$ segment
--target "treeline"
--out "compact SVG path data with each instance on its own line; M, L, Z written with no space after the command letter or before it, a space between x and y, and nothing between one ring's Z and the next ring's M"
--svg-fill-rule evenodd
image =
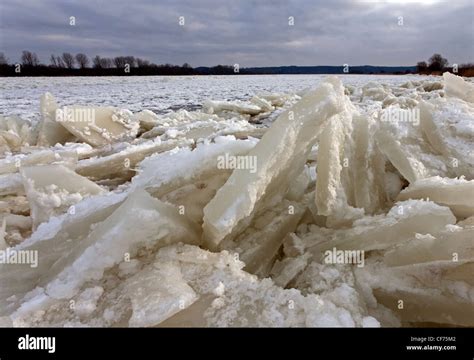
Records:
M84 53L73 54L66 52L60 55L51 54L48 65L41 63L36 53L26 50L22 52L20 63L10 63L3 53L0 53L0 76L96 76L147 75L198 75L201 73L186 63L180 66L169 64L162 64L158 65L141 58L132 56L120 56L112 58L97 56L90 58ZM222 66L217 66L211 69L211 74L234 73L233 68ZM231 68L232 72L226 69ZM226 71L222 71L225 67Z
M454 64L450 65L448 59L444 58L441 54L434 54L429 58L427 62L423 61L418 62L416 66L417 73L427 75L440 75L446 71L455 73L458 75L463 76L470 77L474 76L474 63L460 64Z
M474 64L450 65L447 59L439 54L435 54L427 61L419 61L415 67L352 66L347 73L342 66L288 66L272 67L238 68L238 66L220 65L212 67L202 67L194 68L186 63L180 66L169 64L158 65L141 58L132 56L118 56L113 58L97 56L90 58L84 53L73 54L66 52L59 55L52 54L47 65L40 62L39 58L36 53L26 50L22 52L20 63L10 63L4 54L0 52L0 76L115 76L138 75L222 75L245 74L253 75L264 74L342 74L346 73L355 74L408 74L412 73L440 75L446 71L452 72L462 76L474 76Z

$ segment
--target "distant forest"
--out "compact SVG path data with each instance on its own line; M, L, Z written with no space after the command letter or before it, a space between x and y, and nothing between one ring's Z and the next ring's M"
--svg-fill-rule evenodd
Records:
M337 66L291 66L269 67L257 67L239 68L239 64L231 65L219 65L212 67L200 67L194 68L188 64L178 65L164 64L158 65L141 58L132 56L120 56L112 58L97 56L90 58L84 53L73 54L66 52L61 55L51 55L49 59L49 65L41 63L36 53L26 50L22 52L20 63L10 63L4 54L0 51L0 76L116 76L139 75L236 75L240 74L247 75L272 74L416 74L440 74L445 71L453 72L463 76L474 76L474 64L450 65L447 59L438 54L434 54L427 62L423 61L418 62L416 66L351 66L347 65Z

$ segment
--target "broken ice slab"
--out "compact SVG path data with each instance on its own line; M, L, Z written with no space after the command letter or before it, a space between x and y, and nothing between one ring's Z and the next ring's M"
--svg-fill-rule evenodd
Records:
M273 106L277 107L281 107L285 105L288 102L292 100L295 101L300 99L300 96L292 94L282 94L274 93L272 94L258 94L258 97L267 101Z
M24 146L32 146L36 144L37 136L37 127L31 122L24 120L17 116L0 116L0 154L7 152L20 152Z
M12 174L8 174L0 175L0 196L13 195L20 195L24 194L24 189L21 175L18 173L14 173Z
M350 167L352 171L353 177L354 207L363 208L366 214L372 214L384 207L387 197L385 186L385 159L376 145L374 138L374 120L365 115L353 116L354 133L353 131L354 142L353 159Z
M201 225L203 217L203 209L214 196L216 192L225 182L233 169L227 168L225 158L231 159L246 154L256 143L256 139L242 140L237 140L232 136L214 138L214 142L198 143L195 149L181 148L160 154L156 154L144 160L140 165L139 174L132 179L132 188L143 187L154 196L164 201L180 207L187 217ZM183 164L177 168L176 164Z
M316 202L318 214L327 216L345 206L346 204L346 197L341 182L342 163L344 154L343 152L345 136L344 129L344 123L336 116L327 124L320 137L317 160Z
M109 150L113 149L113 146L118 146L119 144L110 145L108 150L107 147L98 148L94 148L90 145L86 143L73 143L59 144L59 143L53 146L48 149L57 152L61 152L65 151L76 152L78 159L82 159L91 157L96 156L105 152Z
M162 115L156 115L156 125L145 134L153 133L155 129L158 129L158 132L163 131L163 129L170 129L181 126L185 124L191 124L197 122L204 122L209 121L211 122L223 120L224 119L214 114L208 114L204 112L196 111L187 111L181 108L180 110ZM144 115L136 114L139 119Z
M26 230L31 229L32 223L31 217L27 216L11 214L0 213L0 225L5 219L5 224L7 229L11 227L14 228L22 230Z
M363 99L368 99L378 101L382 101L391 94L391 89L386 84L382 84L374 82L369 82L362 87L362 95Z
M404 275L415 278L426 287L440 290L447 294L462 298L469 301L474 305L474 280L472 276L474 267L474 262L472 257L468 260L466 256L461 260L455 261L454 255L452 261L436 261L390 268L394 273ZM472 244L469 249L465 249L470 252L465 255L472 256ZM446 231L452 231L450 228ZM437 276L433 276L436 272Z
M294 182L292 182L289 188L288 192L286 196L287 199L293 201L301 201L312 181L311 176L311 171L309 167L305 165L303 170L300 175L298 175Z
M212 199L219 188L223 186L227 179L230 175L230 171L223 171L219 173L204 172L194 181L190 181L175 189L168 191L170 188L166 189L164 188L151 190L152 195L156 197L159 193L159 199L165 202L178 206L186 217L198 224L202 225L203 217L203 210L207 203ZM178 185L177 181L174 185Z
M431 267L412 265L397 267L387 267L382 263L368 264L363 268L357 268L355 272L358 283L371 288L377 302L391 309L406 325L420 323L433 323L460 326L474 326L474 314L472 310L474 302L474 290L472 286L462 281L450 280L448 273L435 262ZM451 262L453 269L457 268L456 263Z
M448 97L456 97L465 101L472 103L474 103L474 85L466 81L461 77L455 75L448 72L444 72L443 76L445 92Z
M400 109L396 107L391 107L382 111L380 115L379 125L380 127L376 134L376 139L377 145L380 150L400 173L410 183L423 178L437 175L442 176L449 176L450 172L446 162L446 158L433 152L430 146L423 139L419 124L420 119L416 112L409 110Z
M474 227L474 216L472 216L468 218L458 222L456 225L464 227Z
M236 137L238 139L246 139L250 138L250 137L259 139L264 135L267 130L268 129L263 127L259 128L255 127L253 128L245 129L241 129L235 130L227 129L221 132L222 135L232 135Z
M308 262L311 257L310 253L306 253L301 256L295 257L287 257L280 261L276 261L274 265L271 270L272 279L273 279L276 285L286 288L290 282L296 278L307 266Z
M418 234L413 239L408 241L385 253L383 260L388 266L401 266L413 264L427 263L436 261L440 266L442 261L450 265L467 261L474 261L474 246L473 242L474 236L474 228L470 228L464 229L457 226L452 226L443 231L438 232L433 235L428 234L424 235Z
M354 148L353 152L354 164L352 164L354 175L353 181L354 191L354 202L356 207L362 208L368 212L366 213L372 213L377 205L379 205L378 202L373 200L375 198L374 193L377 189L374 185L373 180L374 181L373 169L369 164L371 151L370 146L371 142L370 123L367 116L354 116L353 121L354 131L353 135L354 139Z
M105 220L124 200L127 194L108 194L87 198L75 205L74 213L67 213L56 218L52 218L49 222L41 224L31 237L15 247L15 250L25 250L37 252L38 258L37 268L22 264L0 264L0 314L4 314L18 306L21 299L27 292L34 289L37 284L42 283L43 285L51 280L59 270L51 270L55 266L64 267L64 261L68 262L69 257L74 252L74 248L80 245L90 232L93 225ZM8 297L12 301L7 301Z
M144 191L137 191L129 196L112 214L92 228L73 229L76 233L82 230L81 241L71 241L74 234L66 233L59 237L55 235L47 240L43 238L32 244L28 240L21 245L21 249L38 249L38 269L23 266L1 265L0 280L2 284L0 291L1 309L6 312L9 297L15 294L20 301L23 293L30 290L44 288L44 295L49 299L68 299L75 295L86 281L100 280L106 270L130 258L138 257L139 251L152 252L163 246L178 242L198 244L200 240L198 227L178 213L178 209L153 198ZM83 222L87 219L77 215L69 220L77 220L75 225L73 221L69 226L78 226L77 222ZM101 210L99 218L109 213L110 205L116 206L116 201ZM47 231L47 226L42 227L37 231ZM15 302L7 308L15 308ZM54 247L48 250L49 245ZM89 235L82 237L84 233Z
M430 92L432 91L439 90L443 89L443 83L439 81L424 81L422 85L421 84L422 89L426 92Z
M192 327L207 327L207 321L205 317L205 313L207 309L212 307L214 301L218 297L212 293L200 296L194 303L184 309L158 324L157 327L162 327L166 328L171 327L177 327L181 328ZM217 304L219 301L217 299Z
M213 142L207 142L199 144L192 150L186 147L178 148L159 154L155 154L147 158L140 163L139 170L139 174L132 179L132 189L145 188L156 197L160 197L169 192L191 183L196 183L201 179L232 170L225 161L226 157L231 159L245 154L257 144L257 139L237 140L232 136L221 137L215 138Z
M302 239L310 245L313 241L313 245L310 250L318 259L327 250L335 248L339 249L362 250L366 251L373 250L383 250L412 238L417 233L433 233L442 230L446 225L455 223L456 219L449 208L438 205L434 203L418 200L409 200L396 204L387 214L365 217L354 221L352 228L336 230L327 234L328 229L322 229L309 234Z
M448 206L452 211L456 217L461 218L469 217L474 215L474 180L443 178L437 176L418 180L400 192L397 199L399 201L410 199L428 199L441 205Z
M5 250L7 247L11 247L24 241L25 237L31 234L32 225L32 221L31 217L27 216L14 214L4 213L0 213L0 250Z
M139 122L133 118L133 114L128 110L111 107L96 107L74 106L69 106L56 110L56 121L81 140L88 143L93 146L102 146L114 142L125 140L130 140L136 137L139 129Z
M187 308L197 300L198 296L183 278L180 266L176 263L160 263L156 262L144 270L127 280L125 290L130 298L133 313L129 320L129 326L134 327L149 327L159 324L175 314Z
M253 96L250 101L254 104L261 108L263 112L270 112L274 110L274 108L271 102L268 100L267 99L256 96Z
M447 280L456 281L461 281L467 284L474 288L474 279L471 274L474 274L474 262L470 261L468 262L462 263L457 266L443 269L443 278ZM471 297L474 299L474 296Z
M247 120L236 120L238 119L222 120L217 121L215 120L209 119L205 121L198 120L190 123L181 124L173 127L165 126L157 126L142 135L142 137L151 139L160 136L162 140L170 139L185 138L197 141L202 141L206 139L211 139L219 136L234 135L238 138L246 138L250 136L255 137L261 137L266 130L265 128L257 128L253 125L249 124Z
M397 96L390 95L385 98L382 103L382 108L384 109L391 106L396 105L397 105L401 108L406 109L410 109L415 107L418 105L418 101L413 98L409 97L410 96L415 97L419 96L415 93L411 93L413 94L403 94L404 96L397 95Z
M345 111L339 114L329 121L320 137L317 160L316 203L319 215L329 216L328 227L340 227L363 215L363 210L368 214L373 213L384 205L386 196L383 181L385 170L385 160L373 141L373 121L366 115L359 115L352 106L348 106Z
M416 325L418 323L436 323L442 326L450 325L471 327L474 326L474 321L473 302L458 298L441 294L435 289L426 290L413 288L406 288L398 289L393 287L377 288L373 291L378 301L396 313L406 325ZM399 309L400 301L403 301L403 309Z
M22 167L20 171L22 176L26 195L30 205L34 228L36 228L39 224L48 220L51 216L55 216L63 213L87 196L102 194L105 190L88 179L61 165L38 165L40 166Z
M56 121L56 111L58 106L53 96L49 93L46 93L41 96L40 103L41 122L39 126L39 130L37 142L37 145L47 147L57 144L63 144L69 141L72 141L74 137L69 131Z
M30 212L29 204L25 196L21 195L17 196L11 195L13 196L2 196L0 199L0 212L16 214L23 215L28 215ZM18 178L21 184L22 191L24 191L22 179L20 174L16 174L20 178Z
M353 116L356 121L360 120L354 107L349 102L344 105L344 111L331 118L321 134L318 149L317 160L316 203L319 215L329 216L332 215L334 224L338 222L342 219L351 218L361 212L354 209L355 201L354 177L355 163L354 155L355 147ZM360 145L360 139L358 136L357 140Z
M229 241L224 240L219 246L223 249L236 251L240 254L240 258L246 265L244 270L250 273L256 274L262 277L266 277L270 271L274 260L287 234L293 232L296 228L306 209L304 205L285 200L259 216L255 217L254 222L241 234L234 239Z
M192 139L196 141L202 141L206 139L211 139L215 137L222 136L233 135L238 138L241 137L246 138L250 136L256 137L254 134L261 138L262 131L267 129L260 129L250 124L245 120L240 120L230 119L232 120L210 121L202 122L200 121L180 126L176 128L178 134L188 139ZM169 130L164 133L167 136L173 135L174 130Z
M151 140L135 145L131 145L120 151L106 156L89 158L79 161L76 168L77 173L94 180L109 179L116 177L123 177L127 180L131 178L135 173L135 166L146 157L156 153L168 151L176 147L190 146L194 142L185 139L162 141L159 140L155 141Z
M429 102L420 102L420 108L421 128L430 144L434 149L445 157L445 161L455 175L460 176L464 175L469 179L474 179L474 151L473 147L474 137L474 106L456 98L452 99L445 99L433 100Z
M203 104L203 108L206 113L211 114L218 114L225 111L234 112L244 114L255 115L260 113L266 111L259 106L254 103L250 104L239 101L231 101L233 102L225 101L214 101L208 100Z
M63 267L57 275L46 287L47 293L54 298L68 298L74 295L82 284L88 280L101 278L105 270L125 260L126 253L131 259L138 255L138 251L142 248L154 251L163 246L178 242L182 242L194 244L200 244L199 228L180 214L177 208L153 198L144 191L138 191L129 195L126 201L110 216L94 228L86 239L74 249L75 255L63 263Z
M203 227L206 242L210 248L214 248L244 220L255 211L259 202L275 196L284 196L291 181L301 173L311 148L325 123L329 118L342 110L346 101L342 84L339 80L334 78L322 84L315 90L308 93L292 108L281 115L272 125L259 142L246 156L250 159L255 159L257 163L257 170L253 173L247 169L235 169L226 183L217 193L204 210L204 222Z
M140 126L144 131L148 131L152 129L154 127L159 124L159 119L157 115L151 111L149 110L144 110L142 111L134 114L133 117L140 125Z
M70 168L75 168L77 161L77 155L76 151L54 151L47 149L25 154L19 154L5 157L4 159L0 159L0 175L2 174L15 173L19 171L22 166L30 166L46 164L60 164Z
M301 261L300 265L294 262L295 268L286 275L291 276L291 272L296 272L297 268L303 268L303 271L297 274L296 278L291 281L289 286L297 288L306 293L314 293L320 295L322 298L348 310L352 314L367 313L369 302L365 298L365 292L362 286L357 283L352 268L341 264L319 264L316 262L309 262L308 266L304 269L304 263L308 255L307 253L295 259ZM361 319L363 327L380 327L379 321L371 317L365 317Z

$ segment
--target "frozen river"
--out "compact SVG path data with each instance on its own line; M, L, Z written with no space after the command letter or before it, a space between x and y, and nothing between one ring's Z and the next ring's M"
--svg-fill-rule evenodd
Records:
M247 99L256 94L264 92L293 93L308 88L314 87L328 75L267 75L241 76L190 76L168 77L157 76L103 77L71 77L3 78L0 83L0 115L19 115L24 118L32 119L39 116L39 104L40 96L46 92L50 92L57 99L60 106L75 104L94 105L107 105L127 108L134 112L139 110L148 109L157 113L161 113L182 108L189 110L198 109L205 100L226 100ZM393 85L401 84L409 80L423 78L417 75L385 76L375 75L340 75L345 85L359 86L371 81Z

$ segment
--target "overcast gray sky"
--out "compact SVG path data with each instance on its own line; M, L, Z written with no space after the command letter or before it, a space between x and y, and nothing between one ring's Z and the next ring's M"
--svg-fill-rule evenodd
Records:
M441 53L452 63L474 62L474 0L269 0L265 1L249 0L75 0L0 0L0 48L12 62L18 60L22 50L36 51L43 63L49 63L50 53L83 52L90 56L98 55L105 56L132 55L145 58L156 63L180 64L187 62L194 66L238 63L242 67L288 65L338 65L346 63L352 65L414 65L417 61L426 59L435 52ZM70 16L75 16L76 26L70 26ZM184 26L179 25L180 17L184 17ZM294 26L290 24L290 17L294 17Z

